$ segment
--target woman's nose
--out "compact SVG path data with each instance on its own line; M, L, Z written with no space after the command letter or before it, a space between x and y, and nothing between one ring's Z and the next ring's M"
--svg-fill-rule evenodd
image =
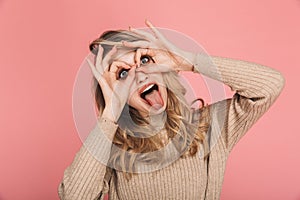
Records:
M149 75L141 71L137 71L139 72L136 72L136 80L138 84L140 84L144 82L150 77L147 76Z

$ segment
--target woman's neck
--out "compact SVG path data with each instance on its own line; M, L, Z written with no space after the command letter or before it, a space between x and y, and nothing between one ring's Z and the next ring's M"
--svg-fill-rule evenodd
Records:
M167 116L166 112L162 112L162 113L155 115L149 116L147 120L148 120L150 126L154 128L154 129L158 131L164 129L166 123L167 117Z

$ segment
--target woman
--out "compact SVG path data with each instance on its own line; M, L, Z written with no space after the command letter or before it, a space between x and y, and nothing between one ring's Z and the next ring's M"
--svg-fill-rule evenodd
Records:
M90 45L91 52L96 55L94 61L87 59L96 81L95 99L99 113L98 124L90 134L71 165L65 170L64 177L59 188L60 199L102 199L107 192L110 199L219 199L225 170L226 161L230 152L234 146L246 132L272 104L279 95L284 85L284 79L280 73L272 69L256 64L227 58L213 57L211 61L207 56L184 51L171 43L148 21L146 23L154 34L138 30L132 29L128 31L110 31L103 34ZM177 71L193 71L222 82L236 92L232 98L208 105L196 110L190 108L189 104L184 99L185 90L177 78Z

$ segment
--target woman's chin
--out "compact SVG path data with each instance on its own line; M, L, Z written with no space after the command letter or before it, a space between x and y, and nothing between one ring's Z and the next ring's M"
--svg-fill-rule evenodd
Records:
M151 106L147 106L147 109L146 109L142 111L140 111L140 113L143 117L147 117L161 114L165 111L166 107L166 106L158 104L155 104Z
M165 107L164 106L159 104L154 104L156 105L152 105L150 108L149 113L151 115L156 115L160 114L165 111Z

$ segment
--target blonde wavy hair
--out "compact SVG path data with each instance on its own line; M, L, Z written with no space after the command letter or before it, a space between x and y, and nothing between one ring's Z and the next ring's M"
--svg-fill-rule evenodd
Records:
M166 115L165 128L168 138L171 139L182 158L189 156L194 156L202 143L204 147L204 155L208 155L207 146L205 138L207 132L209 128L210 121L209 112L209 108L202 99L195 99L201 102L201 107L198 109L192 109L184 97L186 90L179 81L177 73L173 72L168 73L163 73L163 78L166 85L168 98L167 101L167 106L165 111ZM134 159L135 161L135 153L147 153L156 151L160 149L164 146L161 139L158 134L148 137L135 137L133 131L128 128L121 128L119 125L112 143L124 151L112 151L109 162L114 166L123 171L126 178L130 179L135 170ZM143 40L140 36L132 32L124 30L118 30L114 31L106 31L98 38L91 43L89 47L91 52L97 56L98 46L100 43L103 48L103 57L111 50L114 45L119 45L120 47L122 41L126 41L131 42ZM130 117L135 124L139 125L140 129L146 129L153 130L148 127L149 123L146 118L145 120L135 108L127 105ZM100 116L105 107L105 103L102 91L95 77L93 81L94 82L93 89L95 97L95 102ZM134 153L129 158L124 156L124 152ZM127 49L128 51L136 51L136 48L132 48L122 47L122 49ZM126 112L122 112L120 119L128 117ZM194 118L198 115L198 119ZM146 159L149 161L150 157Z

